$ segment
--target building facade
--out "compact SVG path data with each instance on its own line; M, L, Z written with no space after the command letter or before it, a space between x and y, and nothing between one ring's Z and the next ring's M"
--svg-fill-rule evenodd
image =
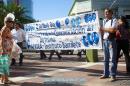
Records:
M0 3L3 3L3 0L0 0Z
M114 13L115 16L117 17L121 15L126 16L128 20L129 18L130 20L130 0L75 0L73 5L69 13L69 15L73 15L78 14L85 13L85 12L97 10L99 14L99 18L101 19L104 18L103 13L105 8L109 8L113 9Z

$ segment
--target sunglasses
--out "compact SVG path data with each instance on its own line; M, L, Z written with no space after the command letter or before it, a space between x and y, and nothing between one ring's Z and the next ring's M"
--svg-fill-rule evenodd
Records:
M6 22L13 23L14 23L14 21L8 21Z

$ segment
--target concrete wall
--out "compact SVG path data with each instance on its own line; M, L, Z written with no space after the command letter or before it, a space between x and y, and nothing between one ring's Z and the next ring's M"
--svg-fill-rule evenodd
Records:
M130 0L94 0L90 1L92 2L92 10L98 10L99 12L99 18L103 18L103 13L105 8L107 8L111 7L113 9L114 13L114 14L116 17L122 15L130 15ZM117 1L114 3L112 2Z

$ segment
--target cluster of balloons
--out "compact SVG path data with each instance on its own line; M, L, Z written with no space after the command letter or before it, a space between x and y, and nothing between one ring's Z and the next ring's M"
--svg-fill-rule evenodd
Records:
M51 21L38 23L31 25L27 25L29 29L27 29L27 31L31 31L35 29L34 28L32 29L30 28L35 27L36 27L36 30L40 29L43 28L41 29L55 28L61 28L62 24L64 28L65 27L69 27L68 26L75 28L75 27L79 27L80 26L82 22L88 23L96 20L96 13L94 12L86 14L85 14L82 16L78 15L80 16L72 17L73 18L66 17L65 19L61 20Z
M73 27L80 26L81 20L82 19L78 16L75 18L71 18L73 19L66 18L64 22L65 22L65 26L67 26L71 25ZM58 19L56 22L56 27L59 28L61 27L61 23Z
M81 22L82 22L82 18L78 16L75 18L70 18L72 19L66 18L65 21L65 25L68 26L69 24L73 27L80 26ZM85 14L83 20L84 18L84 20L86 23L91 22L96 20L96 13L95 12L93 13ZM56 22L56 27L60 28L61 27L61 23L58 19Z
M84 19L86 23L91 22L96 20L96 13L92 13L90 14L85 14Z
M82 37L82 41L84 45L84 46L89 47L87 46L92 45L96 44L96 46L99 42L99 34L96 32L92 32L94 33L89 33L85 36Z

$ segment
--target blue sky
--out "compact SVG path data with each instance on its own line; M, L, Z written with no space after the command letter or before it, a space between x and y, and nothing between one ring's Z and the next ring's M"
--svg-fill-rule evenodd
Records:
M74 1L75 0L32 0L33 2L33 15L34 19L39 20L47 20L51 19L60 18L68 16L68 14L71 8Z

